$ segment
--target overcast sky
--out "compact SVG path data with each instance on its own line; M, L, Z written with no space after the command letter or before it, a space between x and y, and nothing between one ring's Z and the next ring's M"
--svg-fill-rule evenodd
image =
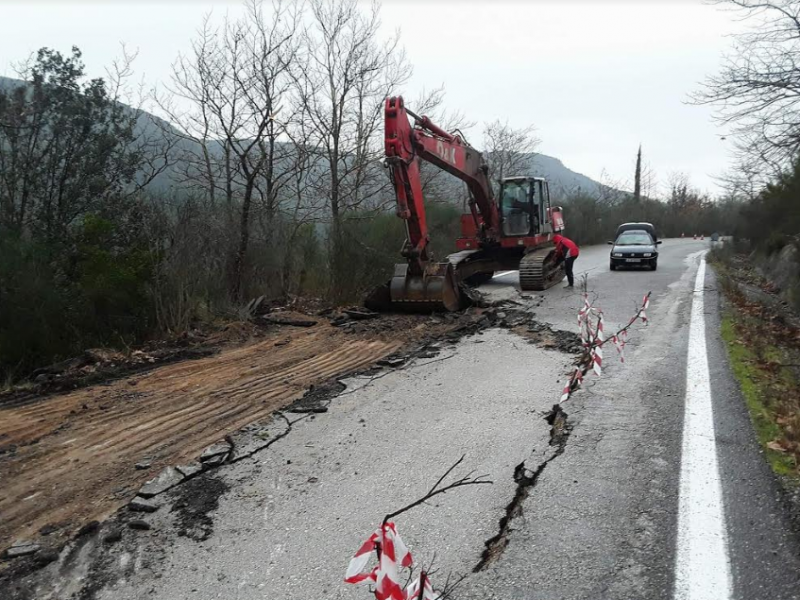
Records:
M701 81L718 70L722 54L731 46L730 34L740 27L730 13L697 0L633 1L622 2L534 0L505 3L491 1L385 0L382 12L383 27L387 36L397 28L415 71L412 80L401 93L412 98L420 89L445 85L447 109L460 110L472 121L483 122L500 118L515 126L535 125L542 142L539 151L560 158L568 167L598 180L605 171L607 181L630 185L638 144L662 186L671 172L684 171L698 188L717 193L714 177L725 171L729 159L723 133L711 122L711 109L687 105L688 93L698 89ZM120 42L140 52L134 67L151 84L167 80L174 57L187 49L205 14L212 10L215 18L238 13L241 5L235 0L204 2L109 0L84 3L0 0L0 74L14 76L12 65L44 45L67 53L73 44L81 47L90 76L103 76L105 67L120 53ZM477 128L469 137L480 140Z

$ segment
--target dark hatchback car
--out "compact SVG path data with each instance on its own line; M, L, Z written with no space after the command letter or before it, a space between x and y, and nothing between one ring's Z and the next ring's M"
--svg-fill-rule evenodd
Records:
M658 257L657 247L662 241L656 241L647 230L628 230L622 232L614 242L608 242L612 247L610 257L610 270L615 270L620 267L641 266L648 266L652 270L656 270Z

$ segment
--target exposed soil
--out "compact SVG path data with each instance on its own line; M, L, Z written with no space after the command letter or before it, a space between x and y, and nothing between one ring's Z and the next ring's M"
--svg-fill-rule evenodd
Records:
M427 341L438 339L454 340L497 322L496 310L474 308L457 315L392 315L341 323L340 314L309 317L319 323L311 327L271 324L256 340L209 357L165 365L135 375L60 394L32 396L0 405L0 482L0 551L19 539L43 540L39 530L48 531L46 546L55 547L72 537L80 527L91 520L103 520L132 498L138 488L165 467L193 460L207 445L300 399L308 388L317 389L308 401L315 404L337 390L318 387L346 374L361 371L388 357L402 361L407 352L424 350ZM0 572L9 566L0 562Z

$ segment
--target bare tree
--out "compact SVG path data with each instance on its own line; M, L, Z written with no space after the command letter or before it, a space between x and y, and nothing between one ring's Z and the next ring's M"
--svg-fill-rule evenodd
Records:
M795 0L717 0L715 3L736 11L742 20L752 25L748 30L737 35L734 49L726 58L720 73L707 79L704 90L693 96L694 103L717 106L717 121L731 129L740 173L749 181L758 178L764 183L783 171L800 149L800 4Z
M529 168L537 147L540 143L540 139L535 136L535 127L531 125L520 128L513 128L508 123L497 120L484 126L484 155L489 167L490 179L499 182L506 177L522 174Z
M309 120L312 135L323 159L327 176L319 180L318 193L325 198L330 212L332 244L331 249L333 289L337 289L339 275L336 262L340 254L343 217L349 211L367 206L387 191L388 180L381 166L382 146L379 138L384 99L409 78L410 68L396 36L383 43L379 41L379 5L375 3L365 12L356 0L310 0L311 24L304 34L305 57L296 70L297 90Z
M294 151L286 133L287 123L292 122L290 90L293 80L288 72L299 50L299 42L296 33L300 18L296 5L285 5L279 0L270 4L270 17L265 17L262 3L258 0L250 0L244 19L233 21L226 19L220 28L213 29L208 17L190 56L180 56L174 67L170 92L190 105L189 110L177 111L169 101L162 101L161 106L179 127L185 139L184 174L187 181L198 181L214 206L220 194L224 198L230 221L236 222L237 242L231 250L229 285L231 298L235 301L241 300L246 258L250 240L254 199L261 200L270 223L277 212L281 187L288 184L291 173L290 155Z

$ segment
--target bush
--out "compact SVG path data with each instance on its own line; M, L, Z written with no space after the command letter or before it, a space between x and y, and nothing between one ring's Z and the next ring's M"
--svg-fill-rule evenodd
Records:
M26 375L39 366L74 355L91 346L127 344L142 339L151 329L153 322L152 304L148 292L155 259L145 248L122 238L117 225L90 214L84 220L72 244L46 244L5 235L0 243L0 373L4 380Z

